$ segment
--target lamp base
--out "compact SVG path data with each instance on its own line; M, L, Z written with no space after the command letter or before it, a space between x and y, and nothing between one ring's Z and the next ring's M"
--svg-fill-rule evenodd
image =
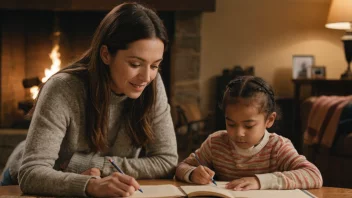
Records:
M341 79L343 79L352 80L352 73L350 69L348 69L342 74L341 75Z

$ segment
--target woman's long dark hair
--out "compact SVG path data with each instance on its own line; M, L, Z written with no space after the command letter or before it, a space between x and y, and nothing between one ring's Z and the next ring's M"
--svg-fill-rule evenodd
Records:
M74 74L83 78L88 82L88 98L86 116L86 122L87 126L86 130L86 134L92 150L99 151L104 151L108 148L107 137L111 88L110 86L111 82L110 70L108 66L104 64L100 56L100 48L104 45L106 45L110 54L115 55L118 50L124 50L128 48L130 43L141 39L158 38L163 42L166 50L168 42L167 34L164 26L161 20L154 11L139 4L135 3L125 3L115 7L109 12L101 22L95 33L89 50L76 62L72 65L59 71L58 73L69 73ZM120 120L125 124L132 141L135 146L141 146L153 139L152 122L150 116L155 103L156 93L156 79L145 88L145 89L139 98L135 99L128 99L124 102L123 113L125 120Z

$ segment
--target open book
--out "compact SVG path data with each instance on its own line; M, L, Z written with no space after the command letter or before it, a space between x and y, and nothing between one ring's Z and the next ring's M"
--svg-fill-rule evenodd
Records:
M146 198L151 197L155 198L160 197L207 197L212 196L216 197L233 198L270 198L274 197L297 198L312 198L316 197L307 191L297 190L258 190L240 191L236 191L225 189L225 184L229 182L221 182L217 181L218 186L210 185L193 185L177 187L173 185L142 185L140 189L143 189L144 193L137 191L130 197L135 197Z

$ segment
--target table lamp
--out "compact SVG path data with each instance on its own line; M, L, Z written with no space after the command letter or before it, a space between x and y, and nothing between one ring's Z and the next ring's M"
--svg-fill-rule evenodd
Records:
M352 74L350 66L352 59L352 31L351 27L352 17L352 0L332 0L328 16L327 22L325 26L327 28L333 29L346 30L346 34L341 38L343 42L346 60L347 60L347 70L342 74L341 75L341 79L352 79Z

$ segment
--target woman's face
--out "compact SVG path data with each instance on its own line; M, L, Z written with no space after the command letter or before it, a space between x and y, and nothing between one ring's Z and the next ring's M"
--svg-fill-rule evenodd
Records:
M112 82L111 86L112 90L117 94L124 94L130 98L135 99L139 97L147 85L153 81L158 73L158 69L161 62L164 50L164 44L160 39L156 38L152 38L150 39L144 39L133 42L128 45L128 49L124 50L120 50L113 56L109 54L107 55L108 57L105 62L103 57L102 58L105 64L109 65L110 69ZM104 52L100 55L104 57Z

